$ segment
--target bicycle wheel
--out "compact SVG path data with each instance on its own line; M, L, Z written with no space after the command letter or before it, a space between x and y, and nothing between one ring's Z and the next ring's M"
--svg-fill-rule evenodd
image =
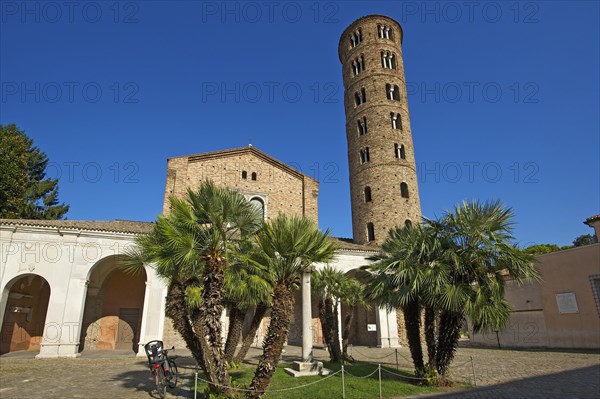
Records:
M166 395L167 382L166 379L165 373L162 366L158 368L157 367L156 372L155 380L156 384L158 393L160 397L160 398L164 399Z
M170 359L168 359L168 361L169 371L166 373L168 386L172 389L176 387L177 382L178 378L178 371L177 366L174 360Z

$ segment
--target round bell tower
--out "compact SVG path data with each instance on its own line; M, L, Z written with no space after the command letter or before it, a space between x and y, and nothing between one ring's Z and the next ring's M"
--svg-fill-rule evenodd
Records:
M378 15L369 15L354 21L341 35L338 50L342 68L346 122L354 242L362 244L372 243L378 245L384 241L390 228L420 222L421 213L414 152L407 97L401 45L404 34L399 23L389 17Z

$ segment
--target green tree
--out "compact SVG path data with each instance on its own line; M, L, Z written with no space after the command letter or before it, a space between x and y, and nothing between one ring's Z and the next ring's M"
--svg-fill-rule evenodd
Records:
M558 245L554 244L537 244L528 247L524 250L528 253L536 255L548 253L558 251L561 249Z
M263 343L263 353L261 357L251 384L252 391L249 396L257 398L263 395L269 385L280 358L283 347L287 339L294 302L294 291L298 286L299 281L303 272L314 263L321 262L326 262L332 258L336 249L336 245L329 237L329 231L321 232L313 221L306 218L290 217L280 214L263 228L257 235L257 243L260 253L260 263L269 267L274 284L274 288L270 322L266 336Z
M58 179L46 178L46 170L48 163L47 155L34 145L32 140L14 124L0 125L0 180L0 218L43 219L60 219L68 212L69 206L58 201Z
M343 324L342 333L342 359L351 362L355 360L348 354L348 346L352 330L351 328L354 315L354 310L356 306L362 306L366 308L370 308L365 298L365 287L361 282L351 277L344 286L343 289L343 294L341 298L342 303L346 305L346 313Z
M247 201L241 193L218 187L210 182L203 182L197 191L188 190L185 199L169 198L170 211L167 215L158 217L153 231L147 235L138 236L136 249L130 252L123 267L133 272L141 264L150 262L156 265L157 273L169 281L169 290L167 298L166 313L172 318L174 326L181 335L209 380L215 384L231 386L222 345L220 317L224 308L224 283L227 266L236 258L240 248L262 226L262 218L258 210ZM222 392L231 396L231 390L210 384L211 392ZM195 288L197 297L190 307L190 287Z
M593 236L589 234L584 234L586 235L581 235L576 238L573 242L573 246L576 247L594 244L595 242L594 238Z
M253 339L248 343L248 335L254 336L259 325L265 313L261 313L261 309L269 307L273 288L268 269L259 263L252 263L239 259L230 265L225 276L226 301L229 309L229 325L225 347L225 357L228 362L232 361L239 362L244 359ZM244 321L248 312L252 312L254 322L254 315L258 318L257 323L252 323L238 354L234 354L242 335ZM254 249L250 242L245 244L241 250L248 256L252 256Z
M311 275L311 288L318 300L319 317L324 339L327 346L331 362L339 363L342 359L342 352L339 339L339 335L340 327L338 321L338 306L344 293L344 289L349 283L350 278L340 271L328 265L321 269L316 269Z
M436 221L427 220L420 226L392 229L388 238L382 247L385 253L372 267L373 277L370 288L374 297L391 307L401 306L405 312L409 345L417 373L423 369L422 353L417 335L420 306L430 307L426 320L432 321L439 317L439 322L437 339L431 340L431 331L426 330L428 345L435 343L435 348L428 348L430 366L435 366L438 373L445 376L454 357L463 320L467 317L472 321L475 332L501 330L509 322L510 306L504 297L504 288L508 278L520 285L524 280L540 277L533 265L534 256L513 244L512 228L514 213L497 201L483 203L475 201L461 204Z

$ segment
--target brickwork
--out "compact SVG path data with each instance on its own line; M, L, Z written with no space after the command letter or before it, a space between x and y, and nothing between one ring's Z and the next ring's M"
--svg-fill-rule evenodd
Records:
M414 150L411 131L401 46L403 30L397 22L385 16L372 15L361 18L350 25L340 37L339 52L345 89L344 100L345 107L354 240L362 245L369 242L367 224L372 222L374 229L374 244L381 244L387 235L388 230L396 225L403 226L408 219L412 223L419 223L421 215ZM382 52L394 55L394 68L383 68ZM397 100L388 99L387 85L398 87ZM379 37L379 26L387 26L391 35L389 39ZM355 96L364 92L367 101L357 106ZM360 29L361 42L353 47L351 39ZM408 188L408 198L402 197L400 185L404 182ZM369 161L361 160L360 152L368 147ZM355 74L357 59L362 59L362 72ZM367 201L364 194L367 186L371 191L371 200ZM360 122L366 120L366 133L360 128ZM396 149L396 146L405 148L401 157ZM395 129L392 119L392 114L398 115Z
M252 147L243 148L174 158L169 158L167 166L168 170L163 209L163 213L168 212L168 197L173 194L183 198L188 188L197 189L203 180L211 180L220 185L239 190L249 199L258 198L264 203L267 221L282 213L289 215L307 216L316 222L318 218L318 182Z

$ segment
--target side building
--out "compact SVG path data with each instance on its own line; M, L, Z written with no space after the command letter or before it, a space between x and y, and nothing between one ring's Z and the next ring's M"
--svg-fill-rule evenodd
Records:
M508 326L497 334L471 334L471 343L485 346L524 347L574 348L600 349L600 214L587 219L584 223L595 229L595 240L594 244L538 255L536 266L542 277L541 281L528 283L520 286L513 281L508 281L505 296L513 308Z

